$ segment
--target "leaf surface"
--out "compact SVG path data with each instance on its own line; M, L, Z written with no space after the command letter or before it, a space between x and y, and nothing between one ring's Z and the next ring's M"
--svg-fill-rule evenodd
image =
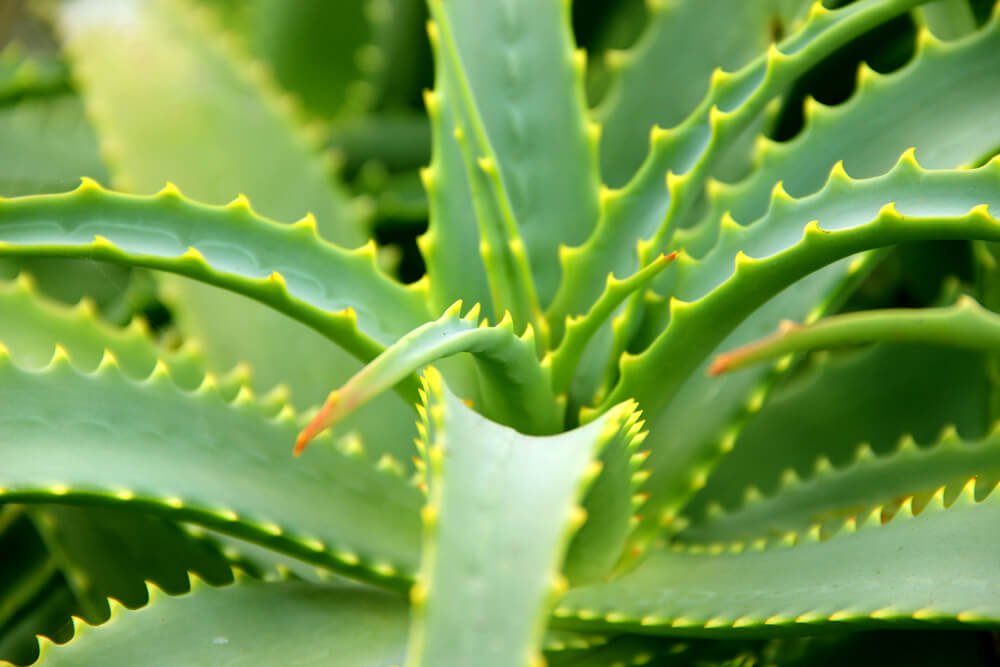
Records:
M41 654L44 665L128 665L166 663L185 664L260 664L339 665L363 667L388 667L399 664L406 645L407 605L397 596L369 589L332 587L291 581L268 583L242 582L215 590L196 581L190 594L171 598L151 588L149 605L132 613L115 604L110 622L94 628L78 624L76 637L63 647L46 643Z

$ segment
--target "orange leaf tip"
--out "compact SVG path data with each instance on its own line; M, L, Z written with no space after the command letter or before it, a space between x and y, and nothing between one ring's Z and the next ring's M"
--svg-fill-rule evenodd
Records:
M297 457L301 455L311 440L336 422L334 410L339 398L337 391L332 391L326 402L315 417L298 435L293 452L293 456Z

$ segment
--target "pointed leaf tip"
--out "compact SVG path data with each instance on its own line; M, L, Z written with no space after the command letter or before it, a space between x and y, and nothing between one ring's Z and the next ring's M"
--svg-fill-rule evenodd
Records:
M298 435L293 452L293 456L297 457L301 455L310 442L323 431L335 424L338 419L335 412L335 408L338 402L339 396L337 391L333 391L319 412L314 418Z

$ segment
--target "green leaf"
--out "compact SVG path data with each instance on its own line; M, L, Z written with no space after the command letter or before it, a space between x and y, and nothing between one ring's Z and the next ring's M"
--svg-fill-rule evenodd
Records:
M170 271L225 288L263 302L307 324L363 360L371 359L383 349L374 338L389 342L425 319L422 289L401 286L377 270L372 248L348 252L317 238L312 217L291 226L277 224L257 216L242 197L226 207L203 206L186 200L170 186L151 198L110 193L88 180L72 193L0 200L0 254L11 256L42 256L83 257ZM328 283L335 277L335 288Z
M977 165L985 145L1000 145L1000 129L990 122L990 111L1000 104L1000 86L996 85L1000 64L1000 15L978 32L955 43L940 43L924 30L919 33L915 58L898 71L882 75L864 65L859 70L857 91L846 103L829 107L807 97L805 127L799 135L785 143L759 138L754 171L746 180L732 184L713 182L708 189L708 210L691 230L678 230L676 244L694 256L701 257L716 241L725 212L744 225L765 215L776 184L794 197L802 197L820 190L837 160L856 178L877 177L891 168L894 157L913 146L921 164L933 169Z
M598 212L597 133L587 128L582 85L584 53L574 53L568 3L539 3L528 0L486 4L473 0L430 1L429 6L442 38L436 64L448 79L448 97L467 142L473 189L495 198L505 230L483 230L483 240L498 257L508 249L498 246L501 239L522 240L542 307L551 300L559 280L557 253L559 245L581 243L593 228ZM502 301L495 304L498 312L509 307L517 322L519 313ZM552 156L559 156L559 165L553 168ZM488 179L477 187L484 170ZM514 260L521 254L519 249L511 253Z
M802 18L804 8L812 3L806 0L767 0L755 2L734 3L724 0L682 0L678 2L649 2L649 23L635 45L627 51L611 51L606 58L611 75L611 86L594 113L603 127L601 151L601 169L605 182L612 187L621 187L641 164L649 148L649 127L671 127L681 123L705 95L714 70L735 71L766 50L770 43L779 39L774 30L789 33L787 26Z
M495 311L485 267L479 247L480 235L461 146L454 136L455 122L454 102L450 101L447 79L439 67L436 73L434 92L425 93L424 102L432 127L432 154L430 166L421 171L421 179L429 201L429 221L427 233L418 239L421 254L426 263L431 305L439 311L457 300L481 304L486 318L495 318Z
M76 0L56 6L74 74L84 92L85 105L99 135L104 158L118 189L147 193L158 190L168 180L202 201L223 203L244 192L267 217L293 221L313 212L321 235L345 247L356 247L365 237L355 209L324 159L323 132L304 131L304 121L263 68L255 67L237 42L225 38L211 13L192 8L186 0L128 0L110 5L99 0ZM280 382L288 382L294 404L301 409L321 402L331 387L354 373L359 364L306 328L237 297L168 277L170 308L183 334L199 339L212 369L219 372L245 360L255 369L255 390L267 389ZM413 433L410 406L391 395L356 416L351 425L363 431L369 446L408 460ZM399 309L371 301L367 307L395 313ZM363 283L388 285L384 279L372 275ZM429 319L424 315L404 328L404 332ZM328 268L319 274L321 286L330 274ZM233 329L231 322L242 322L242 329Z
M231 586L214 590L194 580L191 594L170 598L151 587L149 605L132 613L114 603L111 621L96 628L78 625L75 639L62 647L44 643L41 658L45 665L128 665L166 663L181 664L258 664L337 665L367 667L399 665L406 646L407 607L399 597L370 589L321 586L299 582L256 583L243 581Z
M78 601L81 617L93 625L106 621L111 613L106 599L110 597L129 608L139 608L148 602L145 579L173 594L187 592L189 588L187 572L191 571L215 585L232 583L233 577L229 562L217 546L208 540L196 538L170 522L158 517L111 508L40 505L28 505L28 511Z
M93 303L83 299L75 308L55 302L38 293L34 281L24 273L14 281L0 284L0 309L5 315L0 321L0 340L20 363L30 368L41 368L51 360L55 347L61 345L81 369L92 371L100 364L106 349L113 354L126 374L135 379L147 378L158 361L162 362L180 388L194 390L204 381L205 373L199 355L193 344L171 351L155 343L144 321L137 318L126 328L113 327L96 318ZM227 379L224 383L228 399L233 399L243 383Z
M377 468L367 460L356 437L334 447L326 440L298 462L289 455L299 425L288 407L273 419L244 391L228 404L210 380L193 392L180 391L160 365L142 382L126 378L110 354L92 374L75 370L64 355L58 352L49 367L38 372L19 368L6 354L0 363L0 402L4 415L0 422L1 496L10 502L50 502L125 506L165 517L202 524L348 575L388 586L405 586L417 566L419 492L399 477L400 464L385 458Z
M479 231L479 253L486 271L494 312L511 312L516 325L521 328L530 323L538 332L544 348L546 332L539 319L540 309L536 287L507 189L473 99L468 81L462 68L450 24L437 19L428 23L428 33L440 76L438 88L444 101L450 101L456 124L452 135L458 143L470 188L471 198Z
M299 438L296 447L297 453L318 433L341 421L359 407L415 373L419 368L444 358L468 352L475 361L481 384L479 411L487 417L530 434L549 434L558 432L562 426L562 407L550 389L549 374L536 359L533 333L530 328L520 337L514 334L512 321L509 316L493 328L480 321L478 304L462 317L460 300L454 304L438 319L421 326L401 338L339 388L332 392L320 412Z
M862 0L832 12L815 3L809 21L796 33L742 69L730 74L720 72L697 109L682 123L670 130L656 130L651 140L652 147L641 169L623 189L602 191L599 220L593 233L583 245L562 254L564 279L546 315L556 335L565 316L584 312L599 295L607 271L626 276L668 250L675 229L682 226L693 204L700 198L714 163L743 131L763 112L767 104L825 56L854 37L913 6L922 0ZM642 311L633 298L625 333L631 334ZM637 250L636 239L643 241Z
M628 296L642 289L676 258L676 252L668 256L662 256L648 266L626 279L616 279L613 274L609 274L604 292L587 314L583 316L567 318L565 333L558 346L546 358L550 365L552 376L552 384L556 392L562 392L567 390L588 344L617 308Z
M755 539L759 537L807 530L812 525L819 524L825 528L849 516L858 515L877 505L889 506L913 495L928 495L941 486L978 475L981 486L1000 479L1000 434L996 429L980 441L963 440L953 428L946 430L935 443L920 448L911 436L903 437L896 449L883 455L876 455L868 444L860 446L845 467L835 468L827 457L817 459L813 474L802 481L793 470L782 477L781 485L772 496L764 497L759 492L747 494L744 504L730 512L713 515L684 532L679 539L688 542L712 542Z
M624 446L619 434L635 405L624 404L604 418L578 430L544 438L524 436L479 416L446 390L439 374L430 368L425 373L425 456L428 472L429 502L422 512L425 527L423 563L410 595L414 606L408 665L468 664L487 665L528 665L537 659L547 605L568 585L558 572L567 543L586 516L578 505L586 488L601 468L591 463L607 447Z
M849 313L823 319L816 323L804 326L784 320L776 334L720 355L713 360L709 372L715 376L786 355L836 347L876 343L927 343L993 352L1000 351L1000 316L985 309L971 297L962 295L954 306L938 308L888 309Z
M174 272L228 288L272 306L312 326L365 360L374 348L358 333L337 332L345 308L353 311L358 327L373 339L387 343L427 319L422 287L405 287L377 270L372 245L350 252L316 237L314 217L307 217L292 225L281 225L255 214L246 198L239 197L226 206L209 206L190 201L169 185L154 196L126 195L105 190L92 181L87 180L71 193L0 200L0 226L5 254L65 255L86 254L97 259L140 265Z
M961 350L915 346L879 346L854 354L822 357L775 390L762 410L741 429L732 449L712 472L707 484L683 510L695 522L687 534L699 533L701 523L714 514L712 504L735 510L746 496L759 496L746 488L752 486L767 496L776 493L784 480L812 478L817 467L849 467L861 443L867 443L878 456L888 456L907 433L921 442L932 442L946 425L952 424L967 437L979 437L990 420L986 398L989 388L981 354Z
M733 543L713 550L678 548L655 551L638 569L613 582L572 590L554 611L560 626L595 630L634 629L652 633L726 637L801 633L812 634L819 630L872 628L891 624L895 627L995 627L1000 616L993 563L996 546L981 528L995 521L1000 510L996 492L977 503L973 496L974 480L970 480L947 510L942 487L915 518L910 503L906 503L883 525L882 508L877 508L862 521L848 520L837 534L824 541L817 539L819 530L785 536L779 543L764 546Z

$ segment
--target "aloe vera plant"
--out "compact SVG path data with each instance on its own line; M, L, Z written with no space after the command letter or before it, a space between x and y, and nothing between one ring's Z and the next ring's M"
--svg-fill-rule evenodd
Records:
M0 660L58 665L174 664L513 665L822 664L877 657L920 664L991 664L1000 611L996 534L999 480L1000 238L1000 15L990 1L863 0L827 5L799 0L670 0L574 7L567 0L285 1L67 0L38 7L53 41L0 56L0 241L0 329ZM827 106L807 96L800 131L779 141L807 86L867 43L871 56L896 62L881 74L862 63L849 99ZM423 58L433 62L433 84L420 96ZM639 35L627 50L613 49L629 29ZM573 28L604 58L586 57Z

